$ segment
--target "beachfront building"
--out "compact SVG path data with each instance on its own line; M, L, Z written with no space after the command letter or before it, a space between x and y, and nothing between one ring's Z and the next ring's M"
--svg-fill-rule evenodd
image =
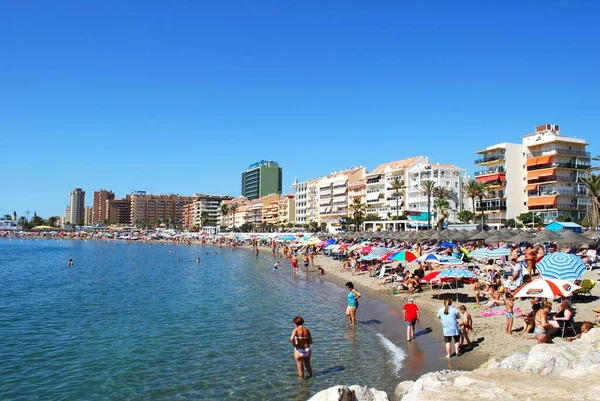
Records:
M80 188L76 188L70 192L69 212L67 224L83 225L85 217L84 215L85 211L85 191Z
M115 195L112 191L101 189L98 191L94 191L93 196L93 200L92 205L93 209L92 214L92 218L93 224L106 224L109 218L109 202L115 199Z
M108 200L108 224L118 226L127 227L132 225L131 216L131 195L126 195L125 199L116 199Z
M459 212L465 209L469 209L464 192L464 183L468 178L466 171L454 165L438 163L430 163L426 157L422 157L406 169L404 213L410 221L423 222L428 221L428 202L427 197L422 188L425 181L432 181L436 187L446 189L448 196L447 200L449 207L445 212L447 216L446 222L455 222ZM433 205L435 198L432 196L431 201L432 225L436 222L438 218L439 210L436 210Z
M306 201L305 220L304 224L309 225L315 223L320 225L319 214L319 200L318 185L320 178L314 178L307 181L307 196Z
M93 221L93 210L92 206L85 206L84 209L84 225L86 226L90 226L94 224Z
M307 199L308 195L308 181L299 182L297 178L295 178L292 188L295 192L294 196L295 206L295 216L294 220L288 220L291 222L298 224L306 224Z
M287 225L296 221L295 196L292 194L284 194L280 199L278 205L278 225L281 226Z
M396 199L391 183L396 178L404 183L406 189L407 177L406 172L411 167L420 162L427 163L427 158L422 156L414 157L382 164L366 175L366 195L365 199L367 207L366 213L376 215L383 220L396 216ZM398 200L399 215L402 215L405 207L405 195L401 193Z
M527 184L525 188L527 199L527 211L538 215L545 224L552 222L559 216L569 217L573 220L580 220L584 218L589 206L589 202L584 185L580 182L580 178L584 177L591 164L590 153L586 151L587 142L580 138L562 136L558 125L545 124L537 127L534 133L523 136L523 144L527 149L526 172Z
M271 195L264 196L258 199L261 203L260 208L261 214L260 219L255 219L252 215L257 208L256 206L251 206L249 210L250 212L250 217L255 225L274 225L278 224L279 220L279 202L282 197L278 194L269 194Z
M241 197L228 200L224 200L222 203L227 207L227 213L223 214L220 206L219 208L217 220L218 225L224 228L233 228L234 226L239 227L237 223L241 221L241 226L245 221L245 216L247 209L247 207L241 210L242 206L247 206L250 202L248 199ZM234 204L238 208L235 212L235 217L231 209Z
M282 194L282 168L274 161L262 161L249 165L248 169L241 174L241 192L242 196L250 200L259 198L271 194Z
M329 226L339 227L341 224L340 219L349 215L349 186L366 179L366 168L361 166L347 170L338 172L334 172L329 175L318 180L317 184L318 192L318 223L321 224L325 223Z
M479 169L475 171L475 181L487 183L491 191L483 200L476 198L474 213L478 214L484 213L486 223L502 224L506 219L515 219L522 213L527 212L527 196L525 190L526 183L525 178L525 169L527 148L522 144L508 143L500 143L475 153L480 156L474 162ZM474 202L470 198L469 203Z
M199 194L195 194L192 196L196 199L187 207L187 211L191 212L191 216L186 216L189 225L185 226L185 218L184 221L184 227L191 228L196 226L201 228L208 227L217 227L219 220L219 216L221 204L224 201L233 199L233 196L223 195Z
M176 194L162 194L160 195L148 194L144 191L135 191L131 196L131 204L130 219L133 224L138 225L143 224L147 226L156 227L161 225L177 227L181 227L182 223L182 214L184 205L193 202L195 198L191 196L183 196Z

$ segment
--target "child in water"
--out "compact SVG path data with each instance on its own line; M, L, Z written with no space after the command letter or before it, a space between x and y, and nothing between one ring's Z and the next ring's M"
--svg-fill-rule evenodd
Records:
M280 262L278 260L273 266L273 270L278 270L280 266Z

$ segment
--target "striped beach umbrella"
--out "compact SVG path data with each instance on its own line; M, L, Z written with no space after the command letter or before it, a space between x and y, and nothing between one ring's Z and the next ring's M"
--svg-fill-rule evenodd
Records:
M469 258L483 259L487 259L489 254L489 252L490 250L486 248L481 248L474 250L468 254Z
M387 260L412 262L417 259L418 255L415 253L411 251L406 250L402 250L402 251L397 252L389 257Z
M447 257L442 256L434 253L429 253L419 256L416 260L416 261L421 262L425 262L440 263L444 261L447 261Z
M545 278L550 278L566 280L574 280L580 278L586 270L586 267L582 260L576 255L563 252L555 252L557 253L546 254L543 258L536 266L540 271L541 275Z
M458 267L456 268L448 268L441 271L437 278L443 281L445 279L454 279L456 282L456 299L458 302L458 280L464 278L476 278L477 276L471 271L467 269Z
M513 295L516 298L536 298L536 297L553 299L560 298L565 298L571 296L573 292L582 288L566 280L554 279L545 279L543 278L534 280L516 289Z

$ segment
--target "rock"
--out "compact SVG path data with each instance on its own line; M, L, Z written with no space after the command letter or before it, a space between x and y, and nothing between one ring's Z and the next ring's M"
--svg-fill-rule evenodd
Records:
M375 389L356 385L349 386L335 386L319 392L309 399L309 401L389 401L387 393Z
M518 353L510 356L501 361L489 361L485 367L490 368L501 368L513 370L522 370L525 365L527 361L528 355L527 353Z

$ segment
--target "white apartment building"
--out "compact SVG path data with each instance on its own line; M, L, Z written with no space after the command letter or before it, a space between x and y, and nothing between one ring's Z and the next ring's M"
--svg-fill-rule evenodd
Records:
M295 204L295 216L293 221L297 224L306 224L307 199L308 197L308 181L299 182L297 178L295 178L292 188L295 192L295 196L294 200Z
M339 172L335 172L318 180L317 184L318 190L318 202L319 224L325 223L330 226L339 226L341 217L346 217L349 213L349 186L350 186L366 178L366 169L361 166L356 168Z
M203 213L207 213L208 226L215 226L219 224L220 218L220 211L221 203L224 201L232 200L233 196L221 195L194 194L193 196L195 199L193 202L193 218L192 226L196 226L203 227L202 222L203 221L202 217Z
M427 163L427 158L422 156L405 159L382 164L366 175L366 196L367 214L377 214L382 221L392 217L396 216L396 198L391 183L396 177L406 185L407 181L407 169L420 162ZM405 207L404 194L398 195L398 206L399 210L398 215L402 215Z
M84 223L85 215L85 192L80 188L76 188L70 192L70 199L69 208L68 223L75 225L80 225Z
M260 198L251 201L247 209L245 217L246 222L251 224L258 225L262 224L263 218L263 200Z
M424 158L407 169L407 175L405 195L405 211L411 220L427 221L428 203L427 197L422 188L423 181L433 181L436 187L444 188L448 191L449 197L447 200L449 204L449 208L447 212L447 222L453 222L457 221L457 216L460 211L468 208L463 188L463 184L468 178L466 171L454 165L437 163L429 163L426 158ZM433 206L434 199L432 196L431 201L432 223L436 221L438 212Z
M523 144L507 143L500 143L475 153L481 156L475 160L475 165L483 168L475 172L475 181L488 183L492 191L491 196L482 201L475 199L475 213L479 214L483 211L488 223L500 223L507 219L515 219L522 213L527 212L526 173L525 169L527 148ZM473 199L469 199L467 203L472 204Z
M306 219L305 223L310 224L313 222L320 224L319 207L319 196L318 183L321 178L316 178L308 180L307 185L307 190L306 212L305 210Z

